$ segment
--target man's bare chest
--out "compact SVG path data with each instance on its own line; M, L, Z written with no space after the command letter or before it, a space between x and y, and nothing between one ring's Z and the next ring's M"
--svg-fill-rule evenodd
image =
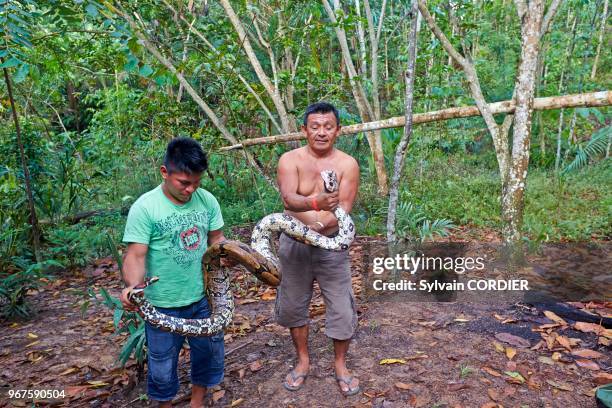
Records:
M336 172L339 183L342 179L342 169L338 166L330 162L323 162L325 163L311 164L306 165L301 168L298 167L298 194L307 196L317 194L324 191L323 181L321 175L321 171L328 170L332 170Z

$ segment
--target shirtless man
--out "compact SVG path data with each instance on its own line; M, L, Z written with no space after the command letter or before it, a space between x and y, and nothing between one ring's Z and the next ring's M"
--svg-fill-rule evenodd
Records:
M345 396L359 393L359 380L350 374L346 366L346 354L357 324L357 318L351 283L349 251L336 252L314 247L298 242L283 234L280 240L279 255L283 279L278 290L275 311L277 323L290 329L297 355L297 365L286 377L283 387L292 391L300 390L309 372L308 335L309 308L314 280L318 281L326 306L326 325L325 334L333 340L335 356L335 372L338 385ZM320 102L309 106L306 110L302 130L306 134L308 145L285 153L280 159L278 167L278 181L286 213L296 217L313 229L327 236L332 236L338 232L338 224L333 212L340 205L347 213L351 211L357 193L359 181L359 168L355 159L333 146L341 128L337 109L331 104ZM335 170L339 181L339 191L332 193L325 192L320 174L324 170Z

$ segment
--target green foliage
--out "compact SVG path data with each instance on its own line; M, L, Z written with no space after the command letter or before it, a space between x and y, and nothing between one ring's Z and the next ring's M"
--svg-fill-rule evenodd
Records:
M51 266L61 266L61 264L51 260L40 263L29 265L21 265L24 269L16 271L5 271L0 274L0 318L5 319L25 319L30 318L34 311L33 307L27 299L28 292L36 290L42 285L41 278L50 278L44 271Z
M412 203L403 201L399 203L397 208L396 229L398 238L405 241L414 241L416 237L417 240L422 243L428 240L432 240L437 236L443 237L448 235L455 226L449 219L439 219L431 220L427 219L424 213ZM387 208L382 208L378 211L383 220L386 218Z
M575 158L562 170L562 174L567 174L587 165L589 161L593 161L597 156L604 155L610 143L612 136L612 126L606 126L594 133L588 142L577 145L576 149Z
M64 265L65 268L70 269L87 265L90 261L96 257L106 253L104 237L100 233L98 228L89 228L83 225L77 225L73 226L58 226L48 232L47 237L48 246L46 251L49 258L54 259Z
M106 235L107 240L107 244L110 250L111 254L117 263L119 272L120 272L122 278L123 276L123 259L119 253L117 246L113 238L112 234L108 233Z
M100 288L100 294L102 298L102 303L112 311L113 315L113 323L116 329L115 335L123 333L130 333L121 350L119 357L120 363L124 366L129 358L133 356L139 365L143 365L146 354L146 343L145 326L144 321L137 313L124 310L123 306L119 299L110 295L104 288Z
M100 288L100 294L102 299L101 303L111 310L113 314L113 323L116 330L115 335L123 333L130 333L123 345L119 355L119 360L123 367L129 358L133 355L139 365L142 366L144 362L146 345L145 325L143 319L136 313L124 309L123 305L119 299L110 295L105 288ZM111 233L106 233L106 242L109 250L117 262L121 275L123 274L122 259ZM98 301L95 293L92 289L89 293L90 298Z

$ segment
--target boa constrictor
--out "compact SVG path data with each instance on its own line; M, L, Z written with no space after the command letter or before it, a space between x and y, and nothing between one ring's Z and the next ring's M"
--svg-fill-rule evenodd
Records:
M225 329L233 319L234 305L230 284L229 269L221 266L215 266L220 258L229 258L238 262L262 281L272 286L279 286L281 278L278 259L272 249L272 235L276 232L281 232L301 242L328 250L338 251L347 250L355 235L355 227L350 215L339 206L333 213L338 218L339 232L334 238L324 236L314 231L297 219L287 214L281 213L270 214L258 222L252 233L250 246L238 241L227 240L211 245L204 254L202 262L205 273L207 297L212 307L211 317L203 319L185 319L168 316L160 312L144 298L144 288L155 282L157 278L146 279L144 284L133 289L129 295L129 300L138 307L138 312L143 319L157 328L186 336L211 336ZM338 191L338 180L334 171L327 170L320 172L326 192Z

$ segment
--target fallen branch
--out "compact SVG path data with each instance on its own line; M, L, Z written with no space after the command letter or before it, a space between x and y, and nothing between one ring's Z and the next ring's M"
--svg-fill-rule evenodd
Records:
M564 108L589 107L598 107L612 105L612 91L602 91L598 92L539 98L534 99L534 110L548 110ZM413 124L419 124L461 118L480 116L480 112L476 106L464 106L417 114L413 115ZM349 135L364 132L389 128L403 127L405 123L405 116L401 116L378 121L346 126L341 129L340 136ZM220 148L219 151L226 151L240 149L250 146L259 145L281 143L289 141L302 140L306 138L302 131L285 134L244 140L237 144ZM512 100L505 101L488 104L493 114L510 113L514 112L515 106Z

